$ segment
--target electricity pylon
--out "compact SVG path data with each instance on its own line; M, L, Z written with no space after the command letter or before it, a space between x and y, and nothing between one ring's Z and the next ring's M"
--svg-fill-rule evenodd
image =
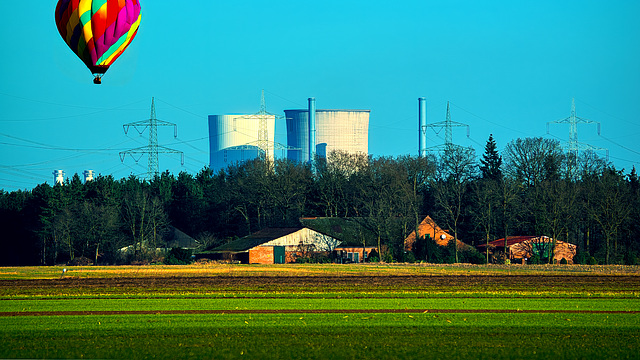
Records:
M260 156L266 160L273 161L274 154L274 150L293 150L298 149L284 145L274 141L269 138L268 125L269 118L273 118L274 121L284 119L284 116L274 114L267 112L264 90L261 91L261 99L260 112L253 114L240 116L239 118L256 120L258 123L258 136L257 140L238 146L226 148L225 150L251 150L257 147L260 152Z
M607 151L607 158L608 156L608 150L605 148L596 147L589 144L578 142L578 133L577 124L597 124L597 131L600 136L600 124L599 122L581 118L576 115L575 103L575 99L572 99L571 115L567 118L550 122L547 122L547 134L549 134L549 125L553 123L556 124L569 124L570 128L569 133L569 141L562 145L566 152L572 153L576 159L580 151L590 150L591 151Z
M141 159L144 154L148 154L148 164L147 179L150 181L159 175L158 153L172 153L181 154L181 164L184 165L184 154L183 152L158 145L157 134L157 126L174 126L174 138L177 138L177 125L156 118L155 101L152 96L151 110L151 114L149 119L123 125L124 133L128 134L129 128L133 127L141 136L145 130L149 129L149 142L147 146L137 148L124 151L119 153L121 161L124 162L124 158L129 155L137 162Z
M447 106L446 117L445 121L435 123L426 125L429 128L433 128L438 135L443 128L445 131L445 143L443 144L434 146L430 148L428 148L432 150L437 149L446 149L454 145L452 139L452 127L467 127L467 137L469 137L470 130L469 125L457 122L451 121L450 106L449 102L447 102ZM435 128L439 128L441 130L436 131Z

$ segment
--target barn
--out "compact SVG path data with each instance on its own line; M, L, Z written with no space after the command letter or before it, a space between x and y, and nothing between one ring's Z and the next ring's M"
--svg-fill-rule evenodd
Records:
M513 236L507 238L505 251L505 238L496 240L487 244L482 244L477 247L483 253L489 252L490 257L495 261L499 256L504 254L512 263L517 262L525 264L530 258L535 257L544 261L548 261L553 251L553 262L560 263L564 258L568 264L573 264L573 258L578 250L576 245L561 241L555 241L551 238L546 236Z
M249 264L278 264L295 262L295 258L303 253L316 252L330 252L341 243L338 239L305 227L294 227L290 228L266 228L252 234L197 255L198 258L207 258L215 260L233 260Z

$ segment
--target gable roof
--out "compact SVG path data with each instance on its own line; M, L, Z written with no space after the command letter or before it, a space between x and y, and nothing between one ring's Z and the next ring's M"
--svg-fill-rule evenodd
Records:
M361 224L361 219L357 218L320 217L314 217L312 218L301 218L300 221L302 225L320 233L325 234L334 238L338 239L342 242L341 246L362 246L364 239L368 245L374 245L374 239L377 237L371 231Z
M429 235L438 245L443 246L447 246L450 241L454 239L454 237L444 230L440 228L430 216L428 216L418 225L418 232L420 239L424 236ZM416 239L415 232L416 231L412 231L407 237L404 241L405 245L405 249L411 250ZM463 242L458 239L457 242L458 247L465 246ZM441 237L444 235L444 238Z
M167 247L176 248L196 248L201 245L199 242L190 236L178 229L170 225L170 231L166 239Z
M263 244L298 231L302 229L302 227L295 227L291 228L266 228L239 239L212 249L211 252L242 252Z

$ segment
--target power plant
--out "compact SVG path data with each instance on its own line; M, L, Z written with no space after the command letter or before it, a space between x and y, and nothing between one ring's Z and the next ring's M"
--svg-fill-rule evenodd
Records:
M56 184L63 185L65 184L65 171L63 170L57 169L53 171L54 180L53 184L56 185ZM85 170L84 172L83 170L83 176L84 182L86 185L86 183L94 180L95 174L94 170Z
M86 170L83 172L84 182L86 183L94 180L94 170Z
M227 166L238 162L242 162L262 156L273 159L274 153L275 115L265 115L260 119L256 119L256 116L248 114L244 115L238 114L236 115L209 115L208 120L209 125L210 149L210 168L215 171L226 168ZM266 137L263 145L261 147L259 141L262 137ZM261 127L260 122L264 122Z
M368 135L370 110L333 110L315 109L315 98L309 98L309 109L299 110L284 110L287 126L287 142L290 148L287 155L288 159L301 162L313 161L315 154L325 157L333 151L339 150L355 154L368 154Z
M260 112L256 114L208 115L210 150L210 168L216 172L230 165L261 157L273 160L275 150L287 150L287 158L294 161L313 163L316 154L325 158L331 151L338 150L356 154L368 154L368 146L369 110L317 110L315 98L308 98L308 109L292 110L284 110L287 130L287 145L278 144L275 140L276 120L283 117L266 112L263 92Z
M53 171L54 181L54 185L57 184L64 185L65 177L65 172L62 170L55 170Z

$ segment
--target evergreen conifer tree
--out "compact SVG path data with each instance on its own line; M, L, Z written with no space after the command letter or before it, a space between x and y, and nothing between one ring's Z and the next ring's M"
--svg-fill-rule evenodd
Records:
M485 146L485 151L481 160L481 164L480 169L482 173L482 178L492 180L498 180L502 179L502 170L501 172L502 159L497 150L497 145L491 133L489 137Z

